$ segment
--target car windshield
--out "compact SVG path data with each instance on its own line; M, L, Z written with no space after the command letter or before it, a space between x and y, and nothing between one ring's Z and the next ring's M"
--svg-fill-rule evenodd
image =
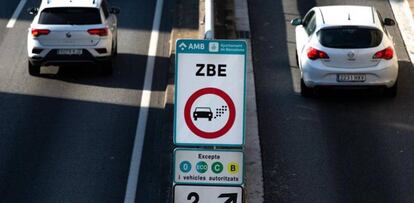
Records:
M207 107L198 107L194 110L197 112L211 112L211 109Z
M39 20L39 24L44 24L63 25L67 24L74 25L78 25L101 24L101 19L99 9L93 8L49 8L43 10L40 15Z
M350 27L341 27L325 28L320 30L317 35L320 43L324 46L330 48L370 48L378 46L381 43L383 35L381 31L377 29L373 28L367 28L352 26Z

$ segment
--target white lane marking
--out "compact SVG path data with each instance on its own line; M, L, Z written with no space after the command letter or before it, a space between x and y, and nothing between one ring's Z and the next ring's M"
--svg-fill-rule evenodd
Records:
M9 28L13 28L17 20L17 19L19 16L27 1L28 0L21 0L13 14L6 27Z
M389 0L389 2L393 11L395 19L398 24L398 27L401 33L407 52L412 63L414 64L414 30L413 26L414 22L413 15L410 9L410 6L407 0L399 1L401 0Z
M141 99L141 105L138 121L137 127L131 159L130 167L126 191L125 196L124 203L134 203L135 201L138 182L141 159L142 155L142 151L145 138L146 127L148 115L149 108L146 107L151 105L150 104L151 91L155 61L156 54L159 35L159 31L161 20L163 4L163 0L157 0L152 29L152 33L151 34L147 60L145 78L143 87L143 91Z

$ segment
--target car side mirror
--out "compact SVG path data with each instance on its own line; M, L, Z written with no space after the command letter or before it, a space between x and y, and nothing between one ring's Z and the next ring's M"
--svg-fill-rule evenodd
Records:
M28 8L27 11L28 14L33 15L37 15L39 9L38 8L32 7L33 8Z
M112 7L111 9L110 7L110 13L113 14L119 14L120 12L120 8L116 7Z
M291 20L290 24L291 22L291 25L296 26L302 25L302 19L300 18L296 18L292 20Z
M385 18L384 21L384 25L389 26L394 26L396 24L394 20L389 18Z

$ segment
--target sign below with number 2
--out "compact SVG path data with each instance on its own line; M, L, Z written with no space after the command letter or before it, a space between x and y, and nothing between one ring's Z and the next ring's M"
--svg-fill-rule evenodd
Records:
M205 186L183 185L176 185L174 188L174 203L202 203L206 202L211 203L243 203L243 191L241 187L231 187L209 186Z

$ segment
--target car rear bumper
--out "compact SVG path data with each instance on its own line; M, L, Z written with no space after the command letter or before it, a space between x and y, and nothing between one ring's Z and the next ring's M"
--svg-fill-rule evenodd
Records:
M29 61L34 65L56 65L72 63L98 63L105 62L111 59L111 56L103 56L97 57L91 54L89 50L85 49L84 48L81 55L58 55L57 53L57 49L52 49L44 56L39 55L35 56L29 57Z
M364 68L344 68L328 67L323 65L323 63L315 61L305 62L302 66L301 70L303 79L305 84L309 87L324 86L349 86L353 87L374 86L383 86L390 87L394 85L397 80L398 76L398 67L397 58L392 60L380 63L376 66ZM366 80L363 82L339 82L337 79L338 74L363 74L366 76Z

